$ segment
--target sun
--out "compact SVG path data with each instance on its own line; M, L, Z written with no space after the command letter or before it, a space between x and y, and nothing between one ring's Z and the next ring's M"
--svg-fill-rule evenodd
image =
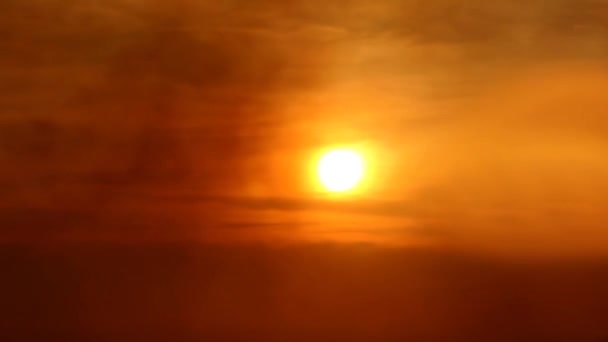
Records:
M336 193L346 192L355 189L361 182L365 174L365 162L361 154L351 149L337 149L326 152L321 158L318 163L318 176L321 183L328 191Z

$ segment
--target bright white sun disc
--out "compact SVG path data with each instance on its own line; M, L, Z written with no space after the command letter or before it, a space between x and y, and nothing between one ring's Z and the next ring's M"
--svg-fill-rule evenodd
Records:
M344 192L353 189L360 183L363 178L365 170L365 164L361 155L353 150L343 149L330 151L323 155L319 161L318 168L318 172L319 178L323 186L328 190L332 192Z

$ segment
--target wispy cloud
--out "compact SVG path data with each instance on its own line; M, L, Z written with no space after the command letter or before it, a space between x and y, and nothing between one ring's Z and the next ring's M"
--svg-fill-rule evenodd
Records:
M606 138L605 101L607 43L606 4L595 0L525 1L332 1L179 2L110 0L73 4L62 1L7 1L0 4L5 20L0 21L0 185L5 222L15 222L14 207L95 213L89 221L131 226L128 220L150 223L152 214L163 216L169 226L178 215L180 228L204 221L203 228L266 225L254 214L235 223L221 220L237 212L277 212L288 215L315 212L417 221L418 226L457 241L473 236L495 242L492 228L507 232L506 225L526 227L531 234L515 234L533 245L553 226L564 232L576 223L590 237L603 241L598 222L606 221L603 214ZM379 149L379 189L374 200L328 201L315 199L301 177L312 149L347 141L371 141ZM554 213L565 213L569 220L553 218Z

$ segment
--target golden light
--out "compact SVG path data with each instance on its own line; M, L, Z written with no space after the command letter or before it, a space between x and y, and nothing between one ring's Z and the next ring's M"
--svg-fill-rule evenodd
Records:
M361 154L353 150L347 149L336 149L326 153L320 158L317 169L320 182L329 192L345 192L353 189L362 182L365 172L365 162Z

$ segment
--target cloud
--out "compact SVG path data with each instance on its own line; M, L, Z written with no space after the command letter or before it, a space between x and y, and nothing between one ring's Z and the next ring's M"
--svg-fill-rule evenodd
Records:
M575 223L589 228L587 237L601 237L594 222L605 222L600 213L605 165L599 156L605 152L605 101L602 93L606 80L603 3L599 1L404 1L332 1L180 2L108 0L78 4L55 1L8 1L0 5L7 18L0 23L0 76L4 81L0 87L0 187L9 193L2 202L6 208L30 207L98 213L90 222L110 222L131 227L129 220L140 220L149 228L152 214L180 216L180 228L204 220L205 231L234 213L230 207L243 211L300 213L320 211L414 220L453 241L482 236L487 225L533 227L536 219L548 225L525 237L531 246L551 224L567 231ZM343 141L369 141L384 150L384 162L377 199L339 203L312 199L299 169L314 148ZM562 207L572 223L557 222L551 215ZM102 221L104 211L120 213ZM192 209L201 198L207 207ZM159 206L158 198L169 198Z
M4 131L1 158L15 167L3 177L8 182L33 183L44 177L82 179L107 178L122 179L122 184L147 183L152 186L168 182L184 182L191 173L196 172L202 187L212 189L231 187L242 177L241 171L248 160L250 151L260 151L273 128L256 124L267 117L278 118L274 97L315 83L316 71L307 66L323 58L323 51L316 49L318 32L290 35L260 35L253 29L238 30L240 24L262 14L255 10L235 9L230 6L210 6L185 3L170 5L161 3L113 2L71 6L55 1L42 3L9 1L2 4L2 11L12 19L0 25L7 36L0 70L9 80L0 96L0 103L9 117L1 122ZM28 179L16 180L18 169L36 169ZM82 196L100 196L85 184ZM197 156L191 158L189 144L196 144ZM81 140L73 138L86 131ZM182 136L197 136L193 140Z

